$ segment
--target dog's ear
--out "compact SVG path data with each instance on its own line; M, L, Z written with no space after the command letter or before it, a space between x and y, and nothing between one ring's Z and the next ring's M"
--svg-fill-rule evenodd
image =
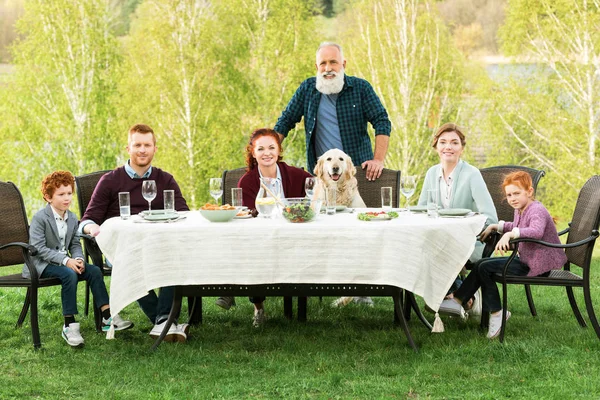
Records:
M353 163L350 157L347 157L346 160L346 164L347 178L351 178L355 176L356 174L356 168Z
M318 159L313 172L315 176L322 179L323 171L323 157L321 157Z

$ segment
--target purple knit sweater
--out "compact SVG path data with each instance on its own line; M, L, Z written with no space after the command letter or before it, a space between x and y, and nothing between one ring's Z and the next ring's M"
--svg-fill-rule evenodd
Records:
M139 179L132 179L126 172L124 167L119 167L103 176L99 181L92 195L91 199L83 216L80 221L91 220L100 225L106 220L120 215L118 197L119 192L130 192L131 214L137 214L142 211L148 209L148 202L142 197L142 182L146 180L155 180L157 187L157 196L152 202L152 209L164 209L163 190L174 190L175 198L175 209L178 211L188 211L189 209L185 200L182 195L179 187L172 175L153 166L149 178Z
M524 238L529 238L541 240L549 243L560 244L560 242L554 222L545 207L538 201L533 201L521 215L517 209L514 213L514 222L504 222L503 232L509 232L515 227L519 228L519 237ZM563 249L546 247L535 243L528 243L524 242L519 244L519 256L520 260L527 264L530 269L528 276L536 276L555 269L560 269L565 263L567 259Z

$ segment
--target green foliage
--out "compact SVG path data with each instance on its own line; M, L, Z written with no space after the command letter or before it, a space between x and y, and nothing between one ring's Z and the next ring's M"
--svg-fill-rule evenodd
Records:
M460 102L459 95L463 89L462 60L458 52L453 46L447 31L428 3L419 1L378 0L374 1L355 1L341 21L345 28L342 34L349 73L364 77L370 82L383 101L392 122L392 131L386 164L390 168L399 169L406 173L424 176L427 169L437 161L434 151L428 151L432 130L443 122L456 120Z
M314 28L310 21L310 8L301 0L288 0L271 3L236 0L214 4L189 0L173 1L146 1L138 8L129 36L124 42L125 61L120 76L120 120L134 120L145 121L155 128L160 139L156 164L175 174L190 205L195 207L208 200L207 180L210 176L219 176L224 169L236 168L244 164L243 150L249 134L256 128L273 125L300 80L307 75L307 63L295 62L299 54L304 54L314 45L309 39ZM286 148L293 154L294 143L286 140Z
M520 148L509 157L519 158L519 154L526 156L548 171L552 181L552 190L547 192L552 208L564 217L569 216L579 189L592 174L597 173L600 123L600 66L597 61L600 57L600 3L584 0L537 1L511 0L507 12L506 22L500 33L503 41L503 49L510 55L522 55L534 60L530 67L533 72L523 87L519 83L503 88L503 95L494 98L496 115L501 120L497 126L503 126Z
M67 169L77 174L115 166L112 127L115 112L110 96L114 93L113 68L118 62L115 39L110 35L108 10L104 1L98 0L75 2L63 0L50 2L42 1L31 1L26 4L25 14L17 25L24 38L15 45L14 56L16 74L5 92L7 105L4 121L3 147L14 148L20 150L6 154L5 165L11 166L11 178L28 196L35 192L43 175L55 169Z

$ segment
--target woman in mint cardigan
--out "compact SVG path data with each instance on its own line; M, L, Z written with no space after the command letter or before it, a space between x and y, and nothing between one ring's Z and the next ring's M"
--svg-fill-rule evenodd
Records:
M466 162L460 159L466 143L466 139L460 128L455 123L446 123L439 128L432 141L432 147L436 149L440 158L440 164L433 166L427 171L418 204L426 206L428 189L437 189L437 203L443 208L466 208L487 216L486 225L498 223L497 213L490 194L479 170ZM476 246L470 258L471 263L479 260L482 256L484 244L476 240Z

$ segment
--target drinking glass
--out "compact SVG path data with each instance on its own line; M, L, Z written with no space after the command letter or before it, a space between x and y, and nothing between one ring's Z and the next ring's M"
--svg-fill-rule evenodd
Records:
M429 191L428 189L427 200L427 211L428 217L433 218L437 218L438 216L438 208L437 199L439 191L435 189L430 189Z
M312 200L312 199L314 195L314 191L316 186L316 182L317 182L315 177L307 177L305 180L305 190L306 196Z
M242 188L233 188L231 189L232 201L232 206L237 207L242 207L243 199L243 195Z
M164 210L170 212L174 212L175 210L174 190L164 190L163 192L164 206Z
M326 193L326 214L329 215L333 215L336 213L337 199L336 201L337 192L337 188L333 187L331 188L327 188Z
M131 214L130 207L130 193L128 192L119 192L118 195L119 202L120 214L121 219L127 219L129 218Z
M401 187L400 185L402 195L406 198L406 209L409 210L409 206L410 204L409 200L415 192L416 188L416 176L402 176L401 179Z
M222 178L210 178L209 186L209 190L212 197L215 199L215 203L218 204L218 199L221 197L223 193Z
M142 182L142 195L147 202L148 200L149 208L149 212L151 209L151 204L152 200L154 200L157 194L157 190L156 183L154 180L147 180Z
M381 198L382 210L385 211L391 211L392 207L392 187L382 187L381 190Z

